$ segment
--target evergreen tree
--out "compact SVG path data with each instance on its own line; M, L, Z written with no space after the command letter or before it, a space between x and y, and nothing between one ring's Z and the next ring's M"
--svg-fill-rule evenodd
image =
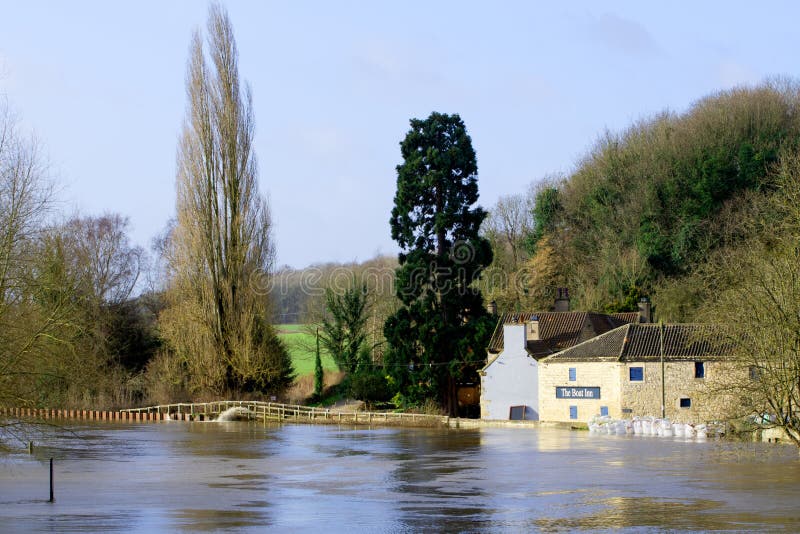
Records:
M330 289L326 289L326 304L327 314L323 318L321 340L323 346L333 358L340 370L351 375L367 365L369 352L362 350L367 338L367 321L369 317L367 301L367 290L366 286L357 287L354 280L353 286L340 295Z
M434 112L425 120L411 119L411 129L400 146L404 162L397 167L397 189L390 221L392 236L401 247L396 280L397 294L402 303L401 309L387 319L384 331L391 348L387 358L388 367L414 401L435 396L452 416L457 414L457 383L463 380L477 380L477 370L484 361L484 350L493 324L483 305L481 293L473 284L493 258L489 242L478 234L486 213L482 208L474 206L478 199L476 155L463 122L458 115L447 115Z

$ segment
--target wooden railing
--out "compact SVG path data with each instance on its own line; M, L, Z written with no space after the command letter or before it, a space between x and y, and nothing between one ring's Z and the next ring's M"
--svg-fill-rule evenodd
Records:
M176 416L180 419L210 419L232 408L241 408L246 411L238 415L258 420L319 422L421 426L449 426L450 418L446 416L406 413L384 412L342 412L324 408L270 402L250 401L214 401L203 403L178 403L120 410L124 413L154 414Z

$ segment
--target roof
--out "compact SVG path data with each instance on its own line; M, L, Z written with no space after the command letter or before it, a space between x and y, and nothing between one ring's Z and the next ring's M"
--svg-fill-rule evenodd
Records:
M587 338L584 329L588 324L592 332L591 337L607 332L629 322L638 320L637 312L609 315L590 312L538 312L536 313L506 313L501 315L489 343L488 349L490 353L496 354L502 351L504 346L503 329L503 324L521 324L529 322L536 316L539 320L539 340L528 342L527 347L528 352L535 357L544 357L574 346Z
M624 323L640 323L641 316L638 311L636 312L625 312L609 314L612 317L619 321L621 321Z
M699 324L676 324L664 325L652 324L628 324L566 349L548 358L547 362L598 361L644 362L661 360L662 331L663 333L663 355L665 361L719 360L726 358L729 353L727 346L712 341L719 338L719 327Z

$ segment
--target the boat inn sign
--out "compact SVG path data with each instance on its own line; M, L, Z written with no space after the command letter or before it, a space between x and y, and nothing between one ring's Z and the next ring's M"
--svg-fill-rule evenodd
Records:
M556 399L600 399L600 387L580 387L556 386Z

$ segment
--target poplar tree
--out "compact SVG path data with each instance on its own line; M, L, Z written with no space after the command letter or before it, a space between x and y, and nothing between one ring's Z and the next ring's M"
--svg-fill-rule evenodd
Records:
M319 329L317 329L316 336L315 368L314 375L314 393L313 395L315 400L320 400L322 396L324 388L324 372L321 360L320 345Z
M254 120L249 86L239 83L238 55L231 24L225 11L219 5L211 5L208 25L208 51L204 50L202 37L197 31L192 42L187 79L188 108L178 153L177 194L177 224L171 239L169 309L162 316L162 332L173 350L189 369L195 388L219 393L239 390L262 391L280 389L291 381L291 364L287 351L268 322L269 310L266 292L258 290L270 272L274 259L269 208L257 187L258 168L253 148Z
M401 247L395 288L403 306L386 320L384 331L391 348L387 358L388 367L412 399L437 398L450 415L458 415L457 386L460 381L477 381L477 368L483 363L486 344L492 324L483 304L482 296L474 283L492 259L490 244L478 232L487 212L476 205L478 195L476 154L460 116L433 112L426 120L412 119L410 130L401 144L402 163L397 168L397 189L390 221L392 237Z

